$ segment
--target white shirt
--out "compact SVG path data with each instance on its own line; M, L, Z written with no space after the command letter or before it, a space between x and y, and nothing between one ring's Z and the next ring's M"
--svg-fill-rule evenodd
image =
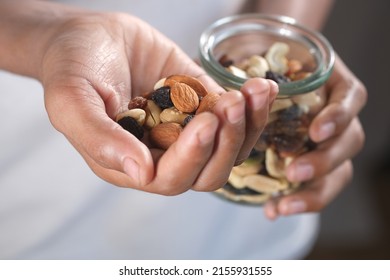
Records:
M2 99L0 103L0 136L0 259L291 259L304 257L315 241L318 227L318 214L303 214L270 222L265 218L261 207L239 205L221 199L210 193L200 193L191 191L175 197L166 197L112 186L96 177L73 147L51 126L44 108L42 87L37 81L27 78L0 71L0 88ZM77 1L85 7L106 10L118 10L139 16L169 36L191 55L196 55L198 39L202 30L213 21L238 9L242 1L206 0L185 1L181 0L159 1L155 0L129 1L86 1ZM180 9L180 14L171 9L168 18L166 5ZM68 3L76 1L62 1Z

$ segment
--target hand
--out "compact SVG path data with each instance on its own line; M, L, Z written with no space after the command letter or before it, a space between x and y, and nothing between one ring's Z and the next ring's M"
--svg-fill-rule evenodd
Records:
M357 115L365 104L367 97L366 89L337 56L334 71L325 88L329 95L328 105L316 116L309 129L310 138L318 144L316 149L297 158L289 165L286 171L289 180L296 182L304 182L303 188L292 194L270 202L264 208L267 218L274 219L281 215L285 216L305 212L319 211L331 202L348 183L352 179L353 169L351 159L362 149L365 136Z
M222 186L227 180L232 167L246 158L261 132L267 120L268 111L277 92L277 87L275 83L262 79L252 79L244 85L241 92L235 91L225 92L204 74L202 69L183 53L176 45L145 23L129 15L119 14L78 13L52 24L52 35L46 44L47 48L43 57L40 78L45 90L45 103L49 117L55 128L64 134L98 176L115 185L166 195L175 195L190 189L201 191L212 191ZM155 81L172 74L185 74L199 78L209 90L223 94L213 113L201 113L188 124L179 138L167 151L152 149L119 126L114 120L117 114L126 109L130 99L152 89Z

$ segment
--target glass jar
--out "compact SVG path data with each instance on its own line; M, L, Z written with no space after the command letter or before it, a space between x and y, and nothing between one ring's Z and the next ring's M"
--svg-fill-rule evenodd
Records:
M262 204L273 197L288 194L299 188L300 184L289 182L285 175L285 168L295 157L316 147L309 137L308 130L311 121L326 103L326 96L322 86L327 80L332 72L335 56L331 45L320 33L306 28L296 23L294 19L282 16L273 16L258 14L245 14L220 19L207 28L202 34L200 40L200 60L205 71L226 89L239 89L248 78L257 76L275 79L279 85L279 93L271 109L267 125L248 159L242 164L233 168L227 184L215 192L221 196L232 201L250 204ZM253 66L260 68L255 71L248 70ZM267 65L257 66L262 64L265 58Z

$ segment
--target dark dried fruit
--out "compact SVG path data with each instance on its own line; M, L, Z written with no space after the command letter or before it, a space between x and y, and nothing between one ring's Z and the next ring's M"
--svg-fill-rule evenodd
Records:
M287 135L274 135L273 137L272 142L275 147L276 151L281 154L288 155L292 156L300 154L306 143L306 135L304 134L297 134L293 136Z
M120 119L118 120L118 124L121 125L122 128L126 130L132 134L138 139L142 139L144 135L144 131L143 129L134 118L127 116Z
M264 151L260 151L253 149L252 149L250 153L249 158L255 158L259 160L260 161L262 161L265 157L265 153Z
M279 115L279 120L283 122L292 120L297 119L298 119L302 116L303 112L303 111L299 105L295 104L294 105L289 107L285 109L280 111L278 117Z
M193 114L189 115L185 118L183 122L183 126L185 126L193 119L195 115L191 115Z
M155 90L151 95L151 99L161 108L164 109L169 108L174 106L174 105L170 97L170 88L169 86L165 86Z
M228 67L234 64L234 61L231 59L225 54L219 59L219 62L222 66L227 68Z
M128 108L129 110L137 108L144 109L147 105L147 99L143 97L139 96L136 97L130 100L129 105L128 103Z
M268 79L275 81L278 85L279 84L290 82L290 79L284 75L275 72L269 71L267 71L266 74L265 78Z
M229 183L226 183L223 188L224 189L227 191L236 195L257 195L262 194L256 191L246 187L238 189L234 187Z

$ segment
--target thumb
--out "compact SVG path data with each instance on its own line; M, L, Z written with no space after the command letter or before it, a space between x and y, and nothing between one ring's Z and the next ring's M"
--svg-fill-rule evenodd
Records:
M115 185L138 188L147 184L151 181L154 175L154 166L152 156L149 150L144 144L131 134L124 129L107 115L104 103L97 93L93 94L87 94L78 92L74 90L69 90L65 93L59 94L50 90L45 95L45 102L50 119L54 127L66 136L66 137L84 158L90 167L98 176Z

